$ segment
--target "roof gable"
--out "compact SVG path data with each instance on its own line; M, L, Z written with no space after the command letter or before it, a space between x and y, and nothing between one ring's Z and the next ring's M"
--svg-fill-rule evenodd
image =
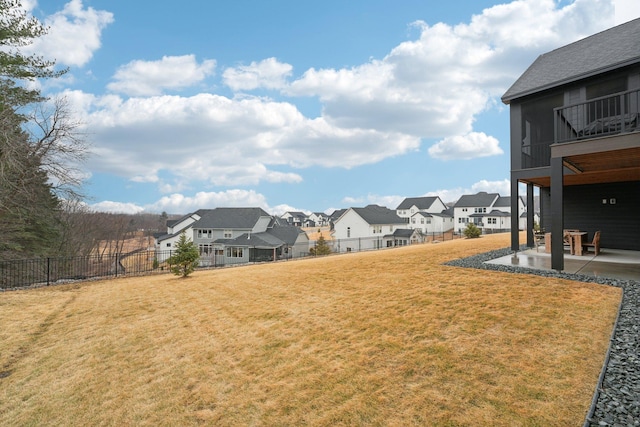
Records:
M350 208L355 212L364 220L371 225L401 224L406 224L406 221L398 216L395 211L378 205L369 205L363 208Z
M473 195L462 195L456 204L455 203L455 208L466 207L487 207L492 206L496 199L500 197L498 193L492 193L480 192Z
M396 209L399 210L404 210L409 209L415 205L418 209L429 209L432 205L438 198L436 195L432 197L423 197L405 198Z
M196 212L201 218L197 222L193 224L193 228L206 229L252 229L261 217L270 217L270 215L261 208L234 208L229 208L203 209Z
M629 65L640 63L640 18L638 18L541 55L532 64L515 82L501 98L504 103L509 104L511 100L609 71Z

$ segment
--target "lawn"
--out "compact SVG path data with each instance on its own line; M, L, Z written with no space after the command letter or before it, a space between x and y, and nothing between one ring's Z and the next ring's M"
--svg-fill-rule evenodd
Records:
M443 261L508 246L509 234L394 249L198 272L186 279L168 275L129 278L0 293L0 426L44 425L204 425L227 426L250 425L361 425L406 426L415 425L580 426L584 421L604 359L621 294L618 288L549 278L443 266Z

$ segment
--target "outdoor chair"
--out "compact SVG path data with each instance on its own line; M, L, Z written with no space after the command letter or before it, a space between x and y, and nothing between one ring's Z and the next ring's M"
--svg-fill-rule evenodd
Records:
M545 234L544 230L539 230L541 231L534 231L534 243L536 248L536 252L538 252L540 246L545 246Z
M595 256L599 255L600 251L600 231L596 231L594 235L594 237L591 243L586 242L582 243L583 251L587 252L590 247L594 249Z

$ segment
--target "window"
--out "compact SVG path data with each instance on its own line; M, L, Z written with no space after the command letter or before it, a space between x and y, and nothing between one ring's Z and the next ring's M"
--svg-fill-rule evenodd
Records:
M431 224L431 218L427 218L427 224Z
M412 224L415 224L416 222L415 218L412 218L411 221Z
M347 227L347 238L350 238L351 236L351 228L349 227Z
M232 238L233 232L232 234L232 230L224 230L223 235L224 238Z
M243 256L243 248L239 247L228 247L227 250L227 257L232 258L242 258Z
M423 224L425 223L425 221L424 216L422 219L421 217L421 222L419 223Z
M199 249L199 254L202 256L209 256L212 252L212 246L208 244L200 244L198 245Z
M212 230L199 230L201 229L197 230L197 237L200 238L211 238L212 236Z
M373 228L373 232L374 234L378 234L382 233L382 227L380 226L374 226Z
M167 247L171 247L171 243L167 243L166 246Z

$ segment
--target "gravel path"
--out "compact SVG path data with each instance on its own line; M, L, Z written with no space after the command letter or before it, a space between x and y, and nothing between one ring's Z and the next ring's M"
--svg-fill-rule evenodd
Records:
M584 422L584 427L599 426L625 427L640 426L640 282L632 280L621 280L551 271L484 263L487 261L512 254L513 250L506 248L448 262L447 265L469 268L475 268L513 273L524 273L557 278L603 284L623 288L623 298L607 356L599 382L594 393L592 404Z

